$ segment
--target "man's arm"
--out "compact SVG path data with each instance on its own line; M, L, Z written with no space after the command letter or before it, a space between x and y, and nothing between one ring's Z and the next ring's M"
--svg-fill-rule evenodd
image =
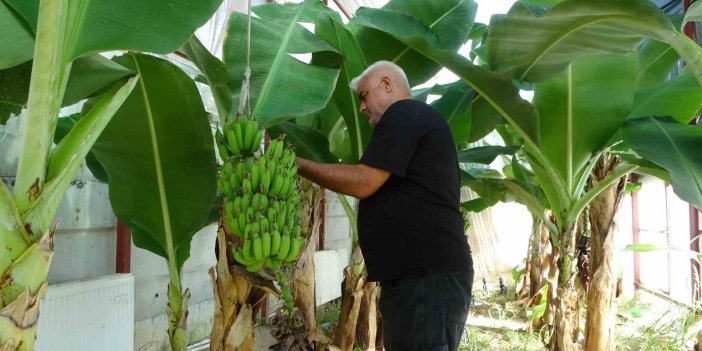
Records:
M362 199L366 198L376 192L385 182L390 176L390 172L360 164L351 165L345 164L328 164L315 162L301 158L297 158L296 162L298 166L298 173L302 176L330 190Z

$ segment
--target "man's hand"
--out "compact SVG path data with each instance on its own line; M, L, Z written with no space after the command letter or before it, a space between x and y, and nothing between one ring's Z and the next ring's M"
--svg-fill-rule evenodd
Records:
M296 162L298 166L298 173L302 176L326 188L336 192L362 199L366 198L376 192L387 180L390 176L390 172L360 164L351 165L343 164L328 164L320 163L300 158L296 158Z

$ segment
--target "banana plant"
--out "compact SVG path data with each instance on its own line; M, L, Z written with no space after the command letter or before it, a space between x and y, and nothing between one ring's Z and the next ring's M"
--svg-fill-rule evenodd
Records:
M47 276L52 255L55 227L52 222L61 198L85 156L120 106L128 97L139 79L131 74L112 85L104 86L104 91L89 110L57 146L51 147L61 105L65 98L71 70L76 59L94 52L131 49L165 53L175 50L198 27L205 22L218 6L218 1L192 3L167 4L163 2L119 1L101 2L99 6L89 1L28 1L2 0L0 4L0 16L3 20L3 36L0 40L4 49L0 63L0 67L7 69L32 59L31 74L28 93L23 141L15 185L11 192L4 184L0 185L0 239L3 250L0 261L0 269L3 277L0 281L0 347L4 350L32 350L36 332L39 306L47 287ZM108 17L114 19L108 23L99 19ZM21 83L16 89L24 89Z
M167 262L169 275L167 316L169 340L173 350L185 350L187 346L186 333L189 290L181 288L182 266L189 256L192 237L204 224L215 197L215 161L211 130L201 98L193 80L177 67L167 61L143 54L128 54L112 59L117 63L140 74L139 84L120 108L91 150L106 173L111 204L117 217L131 229L135 245L163 257Z
M298 4L269 4L253 7L256 17L251 18L250 38L247 37L248 16L233 12L229 20L229 32L224 44L224 63L213 56L193 37L184 48L189 59L195 63L204 75L213 92L221 122L226 123L232 120L239 107L242 90L246 68L250 65L250 76L248 96L252 116L260 128L266 128L272 137L284 131L290 140L303 139L304 143L297 144L297 151L300 155L328 161L336 159L328 152L328 143L316 150L308 135L309 130L290 125L287 120L319 111L326 106L332 95L333 88L339 74L338 68L319 66L315 62L305 63L290 54L323 54L338 58L338 51L321 38L303 27L302 22L312 23L321 15L328 16L334 13L318 1L309 0ZM277 292L269 277L248 273L236 262L225 254L220 254L217 267L211 273L215 290L216 311L211 343L216 350L233 348L248 349L253 346L254 311L259 307L258 301L270 291ZM224 233L221 229L217 239L220 248L226 247ZM249 53L246 46L249 39L251 44Z

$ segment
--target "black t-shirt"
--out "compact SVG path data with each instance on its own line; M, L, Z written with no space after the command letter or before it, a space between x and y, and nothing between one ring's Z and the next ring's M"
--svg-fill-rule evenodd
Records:
M455 147L449 127L438 111L423 102L412 100L401 100L390 106L375 127L367 149L359 162L368 166L391 172L391 176L374 194L360 201L358 220L359 238L362 251L367 267L369 281L385 281L432 272L472 272L472 261L466 237L463 231L463 218L459 210L460 200L459 174Z

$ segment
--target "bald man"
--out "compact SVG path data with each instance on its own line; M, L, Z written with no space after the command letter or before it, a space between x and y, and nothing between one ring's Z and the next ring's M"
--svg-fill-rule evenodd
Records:
M389 351L404 350L457 350L464 329L471 298L473 275L472 259L463 228L463 219L459 210L460 198L459 176L456 149L449 127L438 111L423 102L412 100L406 75L400 67L388 61L379 61L370 66L358 77L352 80L351 86L360 98L360 111L366 115L374 129L367 149L357 164L324 164L298 158L299 174L333 191L359 198L358 229L361 248L368 272L368 280L381 282L380 309L382 314L384 346Z

